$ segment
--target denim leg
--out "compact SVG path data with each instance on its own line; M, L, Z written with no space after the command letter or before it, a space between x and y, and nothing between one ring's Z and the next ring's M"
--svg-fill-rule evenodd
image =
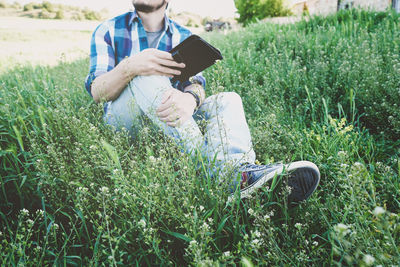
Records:
M156 113L156 109L160 106L163 95L166 91L172 88L170 81L167 77L161 76L137 76L129 83L128 88L135 99L137 104L142 112L151 120L153 124L160 128L165 134L173 138L183 148L185 152L193 155L197 151L201 151L202 149L204 138L197 124L192 117L180 126L174 127L169 126L164 122L160 120Z
M237 166L242 163L255 163L255 153L252 146L250 131L246 121L242 103L240 96L234 92L224 92L208 97L199 109L195 116L196 120L204 118L206 121L205 140L206 153L210 159L215 158L216 162L225 173L230 172L231 168Z
M129 131L130 135L134 138L140 128L141 122L141 116L143 116L143 113L137 104L135 99L129 88L125 88L117 99L114 100L107 103L107 108L106 112L103 117L104 121L108 124L112 126L117 130L121 130L124 128Z

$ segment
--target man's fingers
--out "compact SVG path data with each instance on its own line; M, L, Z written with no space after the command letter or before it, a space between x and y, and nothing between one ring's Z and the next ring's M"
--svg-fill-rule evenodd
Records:
M162 104L166 103L166 102L170 97L173 93L173 89L169 89L171 90L167 90L163 95L161 103ZM162 105L159 107L160 108Z
M157 115L159 118L163 120L169 116L169 115L174 113L175 112L173 108L171 107L167 107L166 109L162 109L162 108L159 110L157 110Z
M168 124L171 123L175 122L180 119L179 115L176 113L172 113L167 116L159 119L162 121L163 121Z
M185 64L183 63L179 63L173 60L170 60L159 58L157 59L157 63L159 63L161 65L172 68L184 68L185 66Z
M171 122L167 122L167 125L173 127L178 127L182 125L187 121L187 118L180 118L176 120Z
M180 75L181 73L181 71L174 69L162 66L163 65L160 65L156 67L156 71L162 73L164 73L168 75Z
M169 60L173 60L173 58L171 54L171 53L165 51L157 50L159 49L154 49L153 51L156 56L160 58Z

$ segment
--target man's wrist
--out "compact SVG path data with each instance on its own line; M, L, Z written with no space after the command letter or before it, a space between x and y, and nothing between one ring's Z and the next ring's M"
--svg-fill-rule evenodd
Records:
M124 79L125 82L128 83L136 76L134 72L130 67L130 63L131 59L130 57L125 57L125 59L121 62L122 66L121 67Z
M195 100L195 105L196 103L195 110L199 108L200 104L200 100L199 96L195 93L191 91L186 91L183 93L187 93L191 95L192 95Z
M186 87L184 91L187 92L189 91L195 94L199 97L199 106L201 106L205 99L205 93L202 85L194 83Z

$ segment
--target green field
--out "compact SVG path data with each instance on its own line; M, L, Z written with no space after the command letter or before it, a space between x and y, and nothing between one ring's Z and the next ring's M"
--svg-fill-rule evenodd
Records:
M400 15L390 12L380 13L349 11L325 18L317 17L290 25L258 23L228 35L212 34L204 37L220 49L225 59L205 72L208 95L224 91L235 91L241 95L251 131L258 160L264 164L283 161L311 160L321 168L321 182L317 191L307 202L295 207L288 207L286 201L288 191L284 177L278 179L248 200L228 202L226 187L206 178L207 171L193 167L197 165L160 133L145 127L137 140L132 141L125 132L116 133L102 124L102 105L96 105L85 91L83 84L88 68L88 59L46 67L13 66L0 75L0 262L2 266L27 265L31 266L58 265L84 266L101 265L245 265L322 266L326 265L369 266L398 266L400 262Z

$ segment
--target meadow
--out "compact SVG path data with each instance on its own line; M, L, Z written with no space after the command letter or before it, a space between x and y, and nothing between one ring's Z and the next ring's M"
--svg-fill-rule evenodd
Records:
M29 266L62 265L74 266L177 265L243 265L325 266L330 265L387 266L400 264L400 77L400 15L392 12L370 12L349 10L327 17L314 17L288 26L260 22L226 35L214 33L204 37L221 50L225 59L205 72L208 95L225 91L234 91L241 95L258 160L262 164L307 160L315 162L321 170L321 183L311 198L295 207L288 206L286 199L288 192L285 177L279 177L248 200L240 200L237 193L233 202L228 202L227 186L206 178L208 172L197 165L167 138L153 129L145 127L134 141L125 132L115 132L102 123L102 104L96 105L84 89L84 80L88 70L88 58L69 62L61 61L55 66L37 66L21 65L9 66L0 76L0 265L5 266L25 265Z

